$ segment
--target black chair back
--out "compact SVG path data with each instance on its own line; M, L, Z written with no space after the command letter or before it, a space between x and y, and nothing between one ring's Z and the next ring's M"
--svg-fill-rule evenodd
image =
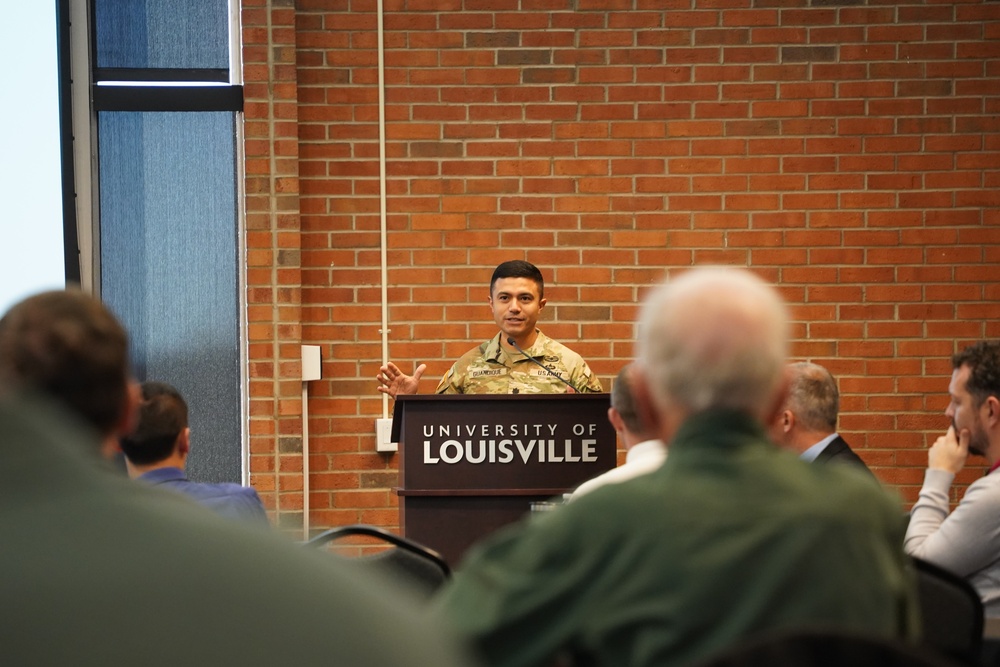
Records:
M914 558L922 620L922 635L924 644L938 651L968 664L978 664L981 658L984 617L982 602L977 592L966 579L921 559Z
M305 546L317 548L349 536L366 536L391 545L391 548L369 555L360 556L352 560L370 569L378 570L401 579L420 593L430 596L451 577L450 567L440 554L427 547L378 527L364 524L356 524L333 528L323 532L305 542Z

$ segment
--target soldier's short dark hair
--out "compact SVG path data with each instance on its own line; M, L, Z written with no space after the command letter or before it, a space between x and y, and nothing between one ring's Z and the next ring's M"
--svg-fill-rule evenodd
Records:
M520 260L509 260L498 265L494 271L490 283L490 295L492 295L495 284L497 280L507 278L524 278L532 280L537 283L539 291L539 298L544 298L544 281L541 271L534 265L526 261Z

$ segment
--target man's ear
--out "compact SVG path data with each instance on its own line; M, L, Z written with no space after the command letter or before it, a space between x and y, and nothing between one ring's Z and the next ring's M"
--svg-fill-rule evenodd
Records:
M783 433L789 433L795 424L795 418L794 413L786 409L781 412L778 418L778 422Z
M794 424L794 415L789 411L784 409L788 398L790 387L790 379L787 373L782 373L778 384L774 391L773 397L769 406L761 416L763 425L775 424L780 418L782 428L786 433ZM782 415L783 412L788 415Z
M985 414L983 416L988 427L993 428L1000 426L1000 399L991 395L983 402Z
M619 411L615 407L610 407L607 412L609 420L616 432L621 432L625 430L625 425Z
M186 457L189 453L190 449L190 427L185 427L178 436L176 447L177 452Z
M636 415L649 432L658 434L666 442L672 434L665 434L661 417L650 391L647 377L638 366L633 366L629 371L629 385L633 398Z

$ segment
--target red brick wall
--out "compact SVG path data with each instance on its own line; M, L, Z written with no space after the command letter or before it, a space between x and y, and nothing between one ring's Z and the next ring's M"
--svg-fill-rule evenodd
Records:
M549 305L541 327L585 355L606 384L632 352L633 320L645 287L674 271L709 262L746 266L781 286L796 321L794 355L824 363L838 376L843 396L841 430L882 479L911 501L922 478L926 447L943 429L950 354L970 340L1000 335L1000 191L1000 4L982 0L925 4L784 0L727 2L647 0L386 0L384 21L390 358L405 368L429 363L423 389L429 392L454 358L495 331L486 306L488 274L504 258L526 258L544 269ZM295 478L274 473L287 463L280 434L295 435L296 404L284 345L297 339L322 346L325 379L311 384L311 520L316 527L361 521L396 526L395 457L374 452L374 420L383 410L373 379L381 360L377 23L375 0L271 1L265 10L245 2L248 192L250 244L254 483L294 512ZM301 246L301 268L281 265L282 252Z

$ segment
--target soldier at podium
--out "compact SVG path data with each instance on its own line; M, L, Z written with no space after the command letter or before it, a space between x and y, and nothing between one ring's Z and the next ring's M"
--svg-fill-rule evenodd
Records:
M540 270L531 263L519 259L500 263L494 271L490 283L489 303L496 323L500 330L496 336L474 348L458 359L440 381L435 391L439 394L513 394L536 393L603 392L600 382L580 355L541 332L536 326L539 315L546 302L544 295L544 281ZM427 364L419 365L412 376L405 374L392 362L387 362L376 376L379 391L392 396L418 393L419 382Z

